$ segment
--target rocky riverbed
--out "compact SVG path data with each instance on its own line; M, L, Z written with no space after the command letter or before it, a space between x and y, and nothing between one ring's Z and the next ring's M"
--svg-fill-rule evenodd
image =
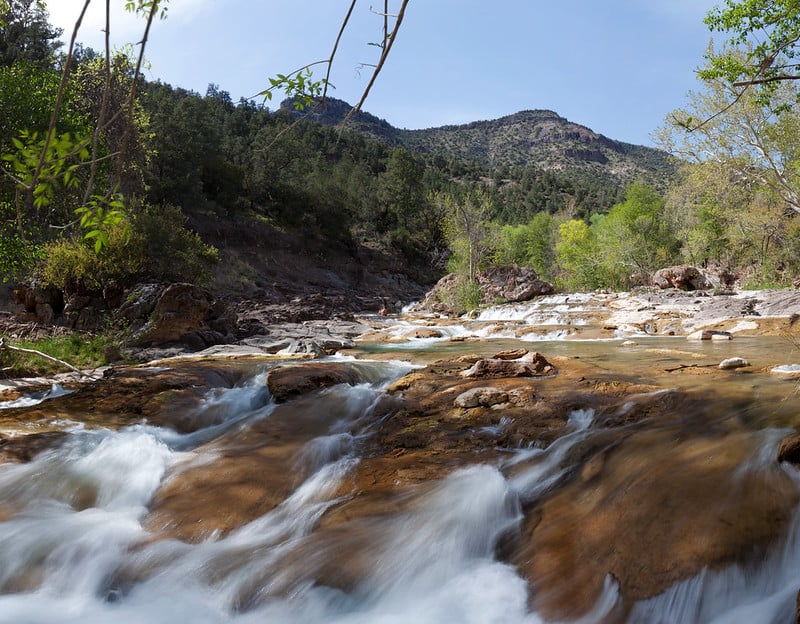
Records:
M370 315L347 321L275 324L234 344L135 365L115 365L89 381L63 380L70 393L56 393L37 405L4 404L0 424L0 466L25 465L58 452L79 429L124 431L149 426L179 437L186 456L176 461L154 488L140 521L145 533L132 552L175 540L190 546L223 539L284 510L315 469L357 450L357 458L329 493L307 536L281 551L238 595L239 603L256 605L318 585L355 597L380 576L380 553L387 545L387 523L421 522L438 491L471 467L492 467L481 483L501 477L510 514L485 555L511 566L528 587L528 608L547 620L617 622L697 621L668 619L669 593L701 577L741 569L753 578L777 576L770 561L788 557L800 494L790 449L778 450L800 424L794 381L773 370L800 360L793 343L800 311L800 294L795 291L744 292L724 295L657 291L634 294L549 295L530 302L485 308L468 320L417 310L401 316ZM167 560L130 557L106 581L123 593L164 571ZM18 381L6 387L5 400L48 389L50 380ZM25 513L24 500L17 495L0 500L0 525ZM698 589L696 612L740 609L734 598L715 604ZM68 496L75 510L102 504L86 485ZM13 577L4 591L36 590L38 574ZM232 408L229 397L255 383L259 387ZM326 450L311 462L309 448L325 437ZM735 355L748 364L729 368L718 366ZM361 400L356 416L344 414Z

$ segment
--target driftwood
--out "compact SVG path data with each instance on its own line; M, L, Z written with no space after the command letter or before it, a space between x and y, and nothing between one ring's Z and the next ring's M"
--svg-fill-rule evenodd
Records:
M675 367L662 369L666 372L672 372L685 369L692 368L713 368L717 366L716 364L682 364Z
M36 355L59 364L77 373L82 376L91 376L86 373L66 362L37 350L13 346L6 343L4 337L0 337L0 350L7 350Z

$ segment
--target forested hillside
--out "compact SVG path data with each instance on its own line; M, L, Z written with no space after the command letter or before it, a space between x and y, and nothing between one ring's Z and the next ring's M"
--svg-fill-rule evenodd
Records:
M763 162L743 161L742 152L704 163L688 154L672 162L664 151L616 142L548 111L530 110L491 121L423 130L401 130L367 113L359 113L343 128L339 124L350 105L333 99L299 117L293 109L270 110L260 102L236 101L213 84L204 95L137 76L135 59L116 54L107 69L102 54L79 47L65 56L43 9L31 1L11 2L1 29L5 48L0 49L0 230L0 270L4 280L36 279L70 293L117 293L143 280L184 280L209 284L224 295L255 296L298 289L375 288L364 276L386 273L425 286L448 271L458 272L464 281L455 296L466 309L475 302L474 273L495 264L516 263L534 268L542 277L565 289L625 288L647 283L652 270L684 261L733 273L749 284L787 284L797 277L800 239L797 220ZM774 149L787 145L794 125L784 123ZM663 142L680 154L674 133ZM793 156L783 148L789 173ZM777 137L764 129L762 138Z

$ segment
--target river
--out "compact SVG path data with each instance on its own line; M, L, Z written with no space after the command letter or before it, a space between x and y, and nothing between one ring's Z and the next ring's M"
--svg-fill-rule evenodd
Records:
M800 400L794 382L769 374L770 367L791 362L792 348L782 337L739 337L732 341L690 342L678 337L634 335L637 344L621 345L625 338L582 340L554 326L524 341L500 327L486 331L487 318L448 325L439 338L361 345L359 359L335 356L333 365L358 368L362 383L336 386L278 405L265 387L265 377L278 361L248 363L234 385L209 388L182 407L181 420L197 423L189 428L142 422L104 426L56 407L64 396L59 390L36 407L51 410L63 437L29 461L0 463L0 623L165 623L386 624L536 624L541 622L722 623L784 623L794 621L800 578L800 472L775 458L780 440L800 422ZM565 357L645 383L692 392L714 391L704 412L677 414L667 421L608 424L589 408L564 413L565 433L552 442L493 449L493 459L449 466L442 478L398 487L382 505L333 523L331 513L356 495L356 477L372 438L392 412L385 402L387 386L423 364L468 353L489 353L522 345L553 357ZM683 579L644 599L623 600L621 586L636 587L637 570L591 578L562 561L554 545L605 523L609 526L603 557L658 567L659 535L676 543L673 566L687 565ZM753 544L737 543L734 563L723 552L713 565L691 571L692 548L708 547L707 535L726 535L721 522L745 522L760 509L779 517L785 506L790 512L773 536L758 536L760 521L753 520ZM687 369L736 356L748 357L750 368L727 375L685 375ZM603 448L602 482L574 477L589 466L586 449ZM537 591L555 594L554 604L591 602L564 619L537 598ZM228 519L225 530L176 527L174 518L191 518L202 528L205 514ZM632 507L657 489L660 518L646 505L620 515L610 502L623 499ZM625 553L625 522L635 522L638 552ZM244 462L254 471L241 483L225 473ZM209 500L198 486L210 478L223 484ZM199 492L169 490L192 474ZM686 526L697 528L700 546L682 539ZM491 438L509 424L501 419L480 434ZM691 517L679 518L681 497L689 501ZM574 549L573 558L593 559L596 553ZM452 341L458 333L482 338L478 341ZM237 506L249 508L245 521L237 521ZM562 526L563 534L547 536L547 526ZM2 431L11 438L27 433L22 428ZM546 524L554 514L562 514L560 524ZM529 519L538 512L544 518L539 525ZM28 409L20 402L2 407ZM186 506L176 515L169 505ZM704 508L720 509L705 517Z

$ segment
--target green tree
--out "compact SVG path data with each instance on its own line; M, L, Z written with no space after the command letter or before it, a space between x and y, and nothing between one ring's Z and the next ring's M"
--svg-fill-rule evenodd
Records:
M594 234L586 222L578 219L571 219L560 224L558 231L558 238L555 248L556 261L559 268L558 282L569 289L574 291L591 290L604 286L601 277L599 268L602 261Z
M58 40L62 32L60 29L54 28L49 24L45 3L40 0L3 0L0 4L0 67L7 67L19 61L23 61L42 69L48 69L53 66L54 56L61 45Z
M442 208L445 215L445 235L449 244L451 255L448 265L451 270L465 276L469 282L474 282L479 269L489 257L492 249L492 226L490 220L492 206L486 194L480 188L468 192L461 198L440 194L434 199Z
M555 218L547 212L539 212L531 218L527 224L519 225L504 225L499 229L494 258L495 263L502 265L516 264L534 269L539 276L545 279L551 279L554 260L554 254L555 240L557 231Z
M606 216L593 221L594 234L598 250L603 259L601 265L604 275L604 285L620 289L628 287L632 276L644 279L657 269L671 263L677 255L679 244L664 218L664 199L653 186L635 182L627 189L625 201L612 207Z
M414 230L419 212L424 208L425 198L425 190L423 186L424 166L411 154L403 148L396 148L392 152L387 162L385 171L379 177L378 198L382 210L385 215L383 227L384 231L399 227L409 232Z
M687 106L673 112L659 136L661 146L689 162L716 161L735 171L741 183L762 185L768 187L794 211L800 212L800 153L796 147L800 138L800 112L795 105L800 97L800 83L787 82L776 84L768 101L743 97L723 78L714 78L705 81L703 91L690 93ZM691 120L704 120L698 123Z
M725 5L716 7L710 11L705 21L712 31L728 33L730 46L717 53L710 51L707 56L708 66L700 72L700 77L705 80L722 79L743 95L748 87L757 86L759 98L768 100L776 84L800 79L797 69L798 43L800 39L800 5L794 0L726 0Z

